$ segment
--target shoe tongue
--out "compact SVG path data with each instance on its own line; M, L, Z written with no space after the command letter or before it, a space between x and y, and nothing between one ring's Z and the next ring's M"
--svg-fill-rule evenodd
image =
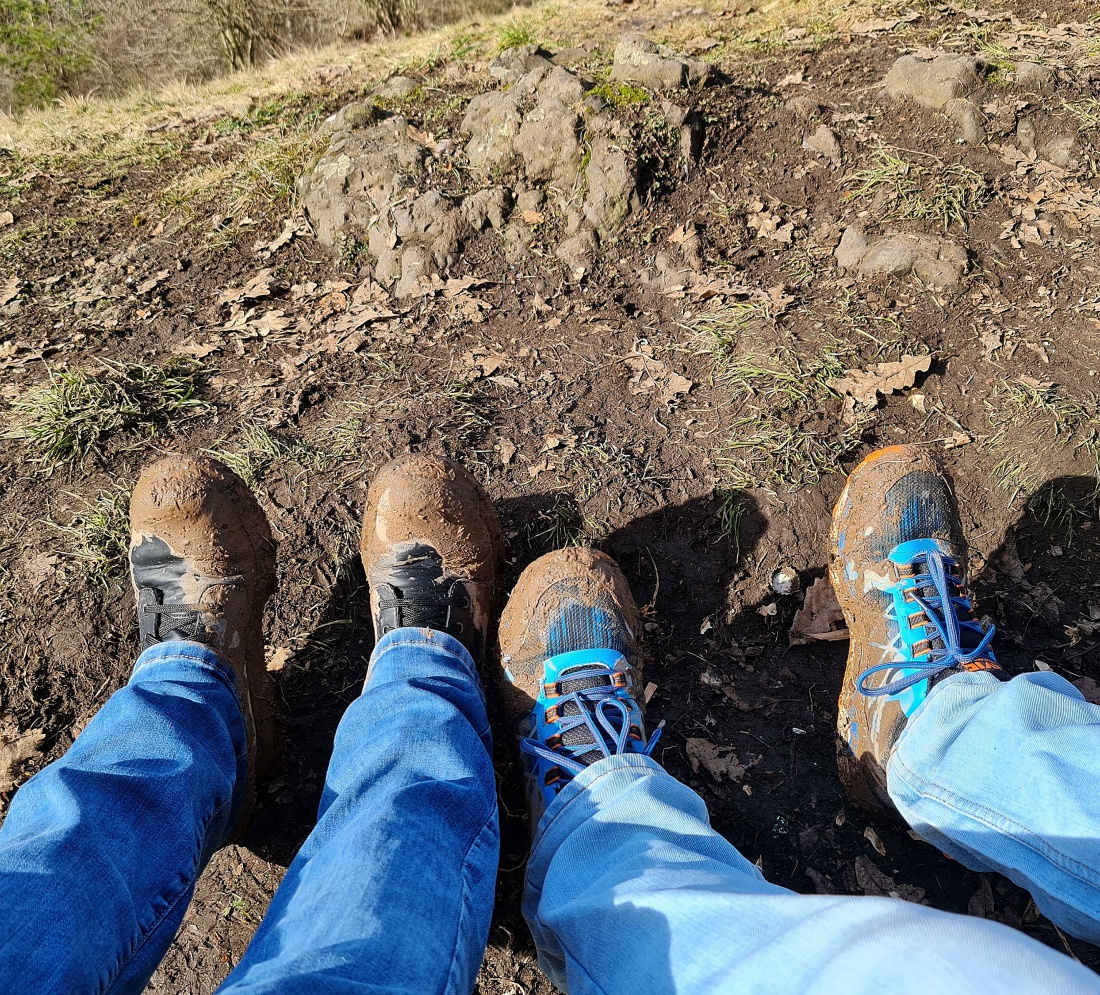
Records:
M563 670L559 676L559 685L564 696L596 687L609 687L610 678L607 673L584 674L592 668L583 664ZM567 746L574 747L591 744L594 749L574 758L583 763L589 765L604 757L605 753L600 749L587 723L580 723L562 734L562 743ZM581 708L575 700L568 700L558 707L563 718L581 715ZM607 713L608 720L618 728L617 724L621 717L617 711L612 710Z

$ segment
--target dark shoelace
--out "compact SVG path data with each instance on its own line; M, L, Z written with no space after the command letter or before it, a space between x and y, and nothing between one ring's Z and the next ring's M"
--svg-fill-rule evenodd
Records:
M390 610L395 613L396 625L384 625L385 632L404 627L426 627L461 635L463 628L462 622L451 619L452 609L466 609L470 607L470 598L462 582L456 582L450 587L445 595L379 598L378 603L379 615Z
M960 595L961 581L957 574L949 571L948 567L957 568L956 561L937 552L927 551L916 555L911 566L923 562L927 572L915 574L914 579L918 593L912 593L912 600L921 608L927 619L926 628L932 647L926 660L916 661L910 666L904 661L882 663L866 670L860 675L857 686L859 692L872 697L897 694L944 671L978 659L987 653L996 629L991 623L987 626L971 618L960 617L960 611L969 616L972 612L969 601ZM869 688L865 682L872 675L884 670L908 669L910 673L879 687ZM976 646L967 650L962 644L964 631L980 637Z
M145 601L140 606L139 628L142 634L143 649L162 641L162 632L171 632L180 633L182 638L194 641L203 641L201 637L205 634L206 628L202 618L203 611L201 606L160 604ZM146 624L146 616L152 616L151 625Z

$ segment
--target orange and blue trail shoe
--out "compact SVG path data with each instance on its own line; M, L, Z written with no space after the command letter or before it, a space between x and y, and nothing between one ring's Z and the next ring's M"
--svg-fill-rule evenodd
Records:
M565 784L595 761L624 753L651 754L661 730L646 740L642 695L642 667L636 635L638 612L625 578L615 561L603 553L583 548L557 550L536 560L522 572L500 620L499 633L506 711L519 736L532 832L536 829L543 813Z
M886 765L903 728L936 683L960 671L986 671L1001 680L1008 680L992 653L993 626L978 621L966 590L967 551L952 486L936 456L924 447L894 446L871 453L852 473L836 505L832 519L830 579L850 630L850 650L839 700L837 753L841 779L854 801L872 809L893 810L887 791Z

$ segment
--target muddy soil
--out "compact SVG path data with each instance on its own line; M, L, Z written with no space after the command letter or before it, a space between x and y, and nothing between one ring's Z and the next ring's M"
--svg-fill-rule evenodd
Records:
M173 162L109 172L100 184L11 162L8 179L19 184L16 231L52 224L49 237L25 237L4 259L19 292L0 312L0 355L6 423L20 424L12 405L59 367L198 356L209 373L204 407L151 436L117 432L83 465L42 463L24 438L0 439L6 486L0 497L0 612L7 636L0 658L0 712L19 729L45 732L19 781L63 753L104 700L126 680L138 646L125 570L90 578L64 528L104 491L131 486L141 466L164 450L250 453L256 491L278 539L278 584L264 627L288 735L287 765L262 787L248 837L214 857L150 992L211 993L240 958L287 865L313 825L334 729L360 687L373 640L364 578L357 556L359 519L373 471L396 454L425 450L464 461L490 491L506 530L508 587L535 556L568 542L588 542L620 561L645 619L652 718L667 721L656 759L705 798L714 826L775 882L801 892L900 894L937 908L997 919L1099 968L1100 951L1063 935L1005 878L968 872L891 820L871 820L848 802L835 773L834 728L846 643L789 644L789 625L803 598L771 589L777 568L796 570L802 591L825 573L829 513L848 468L873 447L907 440L941 447L957 485L980 610L998 625L997 654L1013 675L1042 666L1084 683L1100 680L1100 520L1096 496L1100 330L1098 131L1066 107L1100 98L1100 65L1056 71L1049 92L1021 92L1008 81L988 80L978 98L987 119L988 144L966 145L945 115L885 97L878 86L899 54L933 44L972 54L971 19L942 7L895 34L851 35L730 61L719 83L691 96L707 127L700 163L686 166L667 145L650 157L646 201L579 282L535 238L529 263L510 267L489 234L470 246L438 291L398 303L367 285L353 261L322 249L305 231L270 251L290 212L281 208L218 240L219 221L173 213L157 196L175 173L230 153L196 135ZM504 833L495 920L478 988L482 993L548 992L519 912L527 834L515 755L502 734L496 750ZM966 250L968 270L955 287L935 290L911 276L865 277L839 270L833 253L850 224L877 235L900 231L950 239ZM980 177L982 190L965 224L899 214L882 190L860 196L883 146L931 169L929 183L954 166ZM930 370L866 406L825 385L794 396L789 383L824 382L823 356L851 371L927 354ZM1056 23L1089 13L1055 3L1029 34L998 20L991 27L1057 60L1065 47ZM357 95L355 80L338 81L311 96L320 117ZM454 127L462 107L408 111L421 126ZM823 125L837 139L838 160L802 144ZM263 459L248 447L258 425L283 445ZM716 776L698 758L710 745L736 761ZM1071 139L1063 166L1041 157L1056 139ZM383 317L339 326L364 301ZM231 299L266 269L263 294ZM739 449L764 423L771 441ZM625 111L644 130L645 108Z

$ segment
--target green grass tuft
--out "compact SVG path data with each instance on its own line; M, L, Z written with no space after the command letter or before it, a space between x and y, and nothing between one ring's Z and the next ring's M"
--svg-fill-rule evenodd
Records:
M288 438L256 423L243 425L238 446L235 450L216 449L206 450L207 454L220 460L251 486L259 483L274 466L291 462L304 466L313 467L317 461L318 454L311 446L299 440Z
M498 37L497 45L498 51L504 51L508 49L530 45L538 45L539 41L532 26L522 21L513 21L503 27Z
M81 499L83 506L68 526L56 526L62 533L69 537L72 555L80 562L83 573L92 580L105 585L127 569L130 537L129 518L130 488L117 487L112 490L101 490L93 500Z
M24 439L46 462L83 462L91 456L99 456L108 437L120 432L140 432L151 436L164 429L180 416L207 407L200 394L209 372L197 361L180 358L155 367L102 361L103 369L65 368L51 372L49 384L30 391L13 403L19 426L9 435Z
M846 182L854 186L849 195L855 198L874 198L880 201L888 214L900 219L914 220L927 219L939 222L945 231L956 223L965 228L989 198L990 192L984 176L963 165L948 165L933 159L927 166L903 158L897 150L882 146L873 153L875 164L848 177Z

